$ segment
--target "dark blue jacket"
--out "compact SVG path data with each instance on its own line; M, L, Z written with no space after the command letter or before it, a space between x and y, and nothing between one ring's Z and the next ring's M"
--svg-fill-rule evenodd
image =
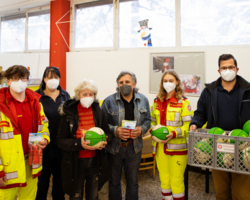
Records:
M194 124L199 128L201 128L207 121L207 128L209 129L213 127L217 127L218 122L217 103L217 95L218 91L217 88L221 83L221 78L220 78L215 81L209 84L205 84L205 88L202 92L197 104L197 109L194 113L194 116L191 121L190 126ZM239 85L240 89L239 96L239 102L240 102L238 107L239 111L239 116L240 128L242 129L245 122L249 120L250 120L250 83L248 82L240 76L237 75L237 81Z

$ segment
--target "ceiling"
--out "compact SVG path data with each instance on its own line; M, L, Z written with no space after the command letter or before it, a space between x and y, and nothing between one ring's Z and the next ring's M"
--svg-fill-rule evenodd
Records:
M21 9L19 10L25 9L32 8L30 7L40 6L44 5L49 4L50 0L0 0L0 12L6 12L11 11L9 12L16 10Z

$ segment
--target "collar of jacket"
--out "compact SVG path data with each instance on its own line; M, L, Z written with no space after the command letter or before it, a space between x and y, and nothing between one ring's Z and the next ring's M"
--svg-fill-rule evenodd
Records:
M45 95L44 91L43 90L41 86L36 92L37 92L42 96L46 96L48 95ZM65 93L63 89L62 90L61 86L58 86L58 90L60 90L59 96L60 95L65 95Z
M240 88L245 91L246 90L250 89L250 83L245 80L245 79L238 75L237 74L236 79L238 83ZM210 91L214 89L220 85L221 83L221 77L219 78L215 81L211 83L207 84L204 85L210 90Z
M77 108L77 106L80 102L80 100L76 100L74 97L74 99L70 99L64 102L63 105L63 114L67 114L69 117L73 117L77 114L75 113L78 113ZM91 106L92 106L93 111L96 110L96 106L99 106L99 104L98 100L95 100Z
M121 95L119 90L116 94L116 102L118 100L122 101L120 95ZM134 93L135 98L134 101L137 99L141 100L140 96L139 95L137 91L136 93Z

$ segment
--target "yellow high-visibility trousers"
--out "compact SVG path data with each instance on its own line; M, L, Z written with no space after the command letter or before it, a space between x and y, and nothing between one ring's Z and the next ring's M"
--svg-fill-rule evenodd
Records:
M187 163L187 155L166 155L164 152L164 144L160 143L159 142L157 146L156 157L157 167L159 171L159 175L161 183L161 187L162 191L163 199L170 200L172 199L177 200L184 200L185 198L184 174Z
M32 177L32 168L29 164L28 166L28 158L26 161L26 180L27 186L25 187L17 187L6 189L0 189L0 200L13 200L17 198L15 197L19 197L16 199L21 200L35 200L37 191L38 176L34 180Z

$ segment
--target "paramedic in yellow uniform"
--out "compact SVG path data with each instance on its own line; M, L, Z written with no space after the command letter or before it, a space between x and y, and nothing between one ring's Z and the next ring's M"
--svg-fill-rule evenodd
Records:
M156 125L160 124L166 126L168 129L170 134L167 136L167 140L163 141L162 143L152 142L153 148L153 154L155 155L160 177L162 193L164 200L185 200L184 174L187 163L187 141L189 126L189 124L192 118L191 107L189 102L187 98L183 96L184 92L181 86L181 82L179 76L175 71L170 69L166 71L163 75L161 79L159 92L156 99L154 101L153 106L151 110L151 128Z
M4 76L7 80L9 87L0 89L0 200L15 200L18 196L18 200L35 200L37 191L38 176L40 175L42 168L42 164L37 164L29 165L29 148L28 141L29 133L41 133L43 140L39 142L40 148L44 149L50 141L50 138L48 128L48 121L44 114L42 105L39 103L40 95L27 88L28 78L30 74L26 67L19 65L14 65L6 70Z

